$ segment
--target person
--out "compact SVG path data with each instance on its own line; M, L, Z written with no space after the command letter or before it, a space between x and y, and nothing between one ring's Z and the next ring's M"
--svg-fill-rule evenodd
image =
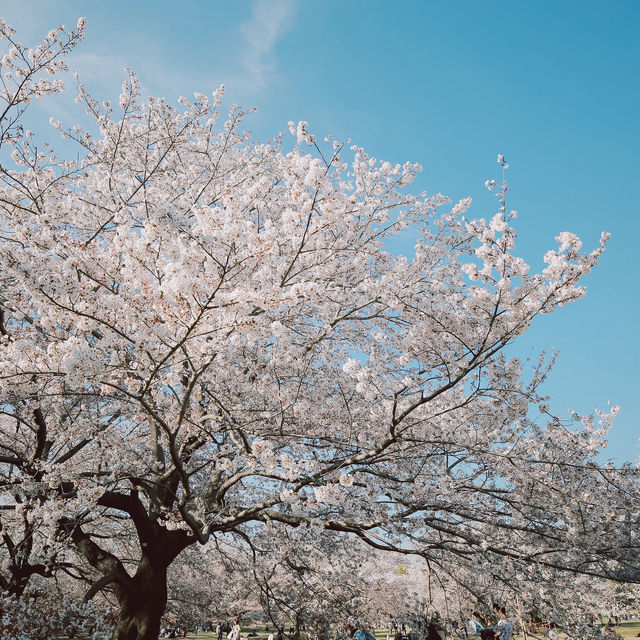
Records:
M223 636L224 630L223 625L221 620L217 620L215 631L217 638L217 640L223 640Z
M271 631L268 636L268 639L266 640L274 640L274 635Z
M496 611L499 619L493 630L494 636L497 640L510 640L514 630L513 625L506 617L506 609L503 607L496 607Z
M482 626L478 623L471 617L467 622L465 631L467 635L471 635L479 633Z
M232 626L230 631L227 636L227 640L240 640L240 627L239 622L237 617L234 617Z

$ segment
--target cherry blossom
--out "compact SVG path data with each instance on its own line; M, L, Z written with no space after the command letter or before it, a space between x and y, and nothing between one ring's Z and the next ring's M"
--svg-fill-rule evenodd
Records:
M223 89L178 102L143 97L130 70L115 106L95 100L78 80L77 101L94 121L91 130L53 120L50 126L77 149L73 160L64 160L21 129L18 120L32 97L61 92L61 84L39 79L41 72L58 73L85 29L81 20L76 30L53 32L30 54L3 22L0 31L10 47L1 62L5 79L0 141L15 152L0 171L0 463L3 527L19 533L27 513L43 558L71 547L97 574L89 596L107 589L119 605L115 638L156 639L167 600L167 570L185 548L231 538L246 540L273 526L348 534L377 550L423 557L433 578L473 593L465 577L490 567L515 584L545 584L557 571L637 581L637 542L618 531L638 528L636 469L618 470L596 462L617 409L595 416L575 416L569 425L550 413L540 389L553 359L524 364L506 349L541 316L585 295L582 279L596 266L608 236L589 252L573 234L561 232L537 274L516 254L515 213L507 213L503 158L498 214L469 219L471 203L408 190L420 166L383 162L348 144L321 146L304 121L270 142L253 141L243 122L250 111L233 105L225 118L220 111ZM388 244L409 229L416 240L410 258L390 251Z

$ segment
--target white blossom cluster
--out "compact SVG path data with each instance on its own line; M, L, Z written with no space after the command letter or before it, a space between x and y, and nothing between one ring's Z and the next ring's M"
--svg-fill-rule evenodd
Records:
M75 601L65 597L59 598L39 593L21 598L0 593L0 637L7 640L56 640L62 636L68 636L82 631L90 640L106 640L112 637L113 627L104 615L90 602Z

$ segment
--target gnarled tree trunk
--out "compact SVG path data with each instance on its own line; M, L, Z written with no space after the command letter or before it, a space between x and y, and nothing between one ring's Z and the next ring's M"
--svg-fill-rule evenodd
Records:
M197 540L184 530L168 530L146 511L136 492L132 491L129 495L111 492L104 493L98 504L121 510L130 514L136 527L142 553L134 576L130 576L121 561L115 556L95 543L76 522L61 523L62 527L70 531L72 539L77 549L102 576L86 594L85 599L89 599L104 587L110 588L116 596L120 608L114 632L114 640L158 640L161 618L164 613L167 601L167 569L182 550Z
M160 632L160 622L166 606L167 598L167 567L165 563L152 562L149 558L143 557L137 571L128 588L120 590L118 597L120 609L114 632L114 640L157 640Z

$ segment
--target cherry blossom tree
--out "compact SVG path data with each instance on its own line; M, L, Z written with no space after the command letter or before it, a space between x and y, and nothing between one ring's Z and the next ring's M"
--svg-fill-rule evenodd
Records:
M374 552L358 539L351 536L341 536L334 532L326 531L320 533L306 528L290 528L272 523L251 540L251 555L246 554L244 574L249 576L257 588L259 603L267 619L277 628L293 630L293 637L301 638L303 628L309 636L331 637L336 629L343 632L345 623L373 628L373 621L380 618L380 611L375 608L375 593L391 585L386 577L388 564L378 563L371 556L382 556L381 552Z
M82 631L93 640L105 640L112 636L113 626L108 610L95 601L86 601L72 583L63 583L46 580L46 584L37 582L42 578L36 578L21 596L2 594L0 598L0 632L5 640L23 640L27 638L36 638L44 640L55 640L61 637L74 637L77 632Z
M359 147L315 139L304 122L289 125L296 144L281 136L266 142L254 142L242 124L247 113L235 105L222 123L219 114L223 89L172 105L165 100L141 97L135 75L129 71L117 107L96 101L79 82L77 99L95 123L89 130L50 121L57 133L76 149L72 161L58 156L18 123L31 98L60 91L60 85L37 74L63 71L62 58L82 35L83 20L74 32L54 31L34 54L17 44L4 22L1 33L10 46L2 61L4 77L0 185L0 413L3 521L27 510L32 521L52 523L50 542L72 544L99 576L89 593L109 588L118 602L117 639L155 640L167 599L166 570L185 548L224 536L251 537L271 523L304 529L311 537L327 530L356 536L375 549L422 555L433 572L452 577L492 566L506 578L533 567L610 576L638 550L633 541L604 537L617 523L589 517L601 512L604 496L619 498L616 470L599 468L595 460L616 411L565 424L552 414L539 390L550 368L545 358L529 366L505 351L537 318L585 295L582 279L596 265L607 240L588 253L575 235L563 231L537 274L515 253L514 212L507 209L505 181L498 187L498 211L487 218L468 218L469 199L451 205L444 196L409 191L419 166L378 161ZM136 532L137 557L122 556L110 540L114 527ZM401 234L417 238L409 257L392 252L388 245ZM637 510L617 511L629 523L637 524ZM623 579L637 579L633 565Z
M443 576L430 577L427 566L421 559L391 552L374 550L356 537L325 531L318 533L302 528L290 528L273 522L247 540L237 539L229 543L219 539L204 546L189 547L180 555L169 570L169 598L167 612L174 620L189 621L193 624L213 619L227 619L261 611L271 628L293 629L293 637L333 637L335 631L342 632L347 624L362 628L375 629L393 617L408 623L413 629L424 628L425 620L437 613L453 621L463 621L476 605L464 591L464 600L457 595L462 591L456 583L443 584Z
M1 434L0 449L0 483L4 496L0 503L0 549L4 553L0 557L0 589L12 596L21 596L32 575L49 576L55 563L55 553L47 542L44 523L38 511L46 495L37 487L44 477L38 465L46 458L50 443L47 439L42 411L35 406L25 407L20 397L4 394L4 387L0 405ZM4 152L32 134L22 128L20 120L32 100L59 94L64 88L59 76L68 70L64 60L83 37L86 22L81 19L75 29L58 28L49 32L39 46L31 49L20 43L15 37L15 31L0 18L0 39L8 44L0 62L2 73L0 96L0 149ZM4 294L0 292L0 336L6 336ZM3 183L16 185L13 175L8 171L3 158L0 168ZM7 279L11 276L2 276L3 293ZM15 424L7 429L3 428L8 420ZM4 224L0 222L0 230L4 232Z
M259 591L254 580L252 556L243 541L217 539L204 546L194 545L185 549L168 570L168 600L165 618L168 624L193 627L198 624L209 623L214 625L217 620L229 623L235 616L242 621L246 613L260 611Z

